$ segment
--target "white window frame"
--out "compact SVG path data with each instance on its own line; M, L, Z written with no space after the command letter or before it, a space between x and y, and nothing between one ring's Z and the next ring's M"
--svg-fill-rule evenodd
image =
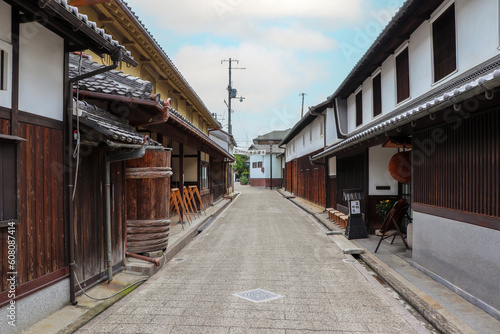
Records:
M407 102L412 99L411 89L412 87L412 83L411 78L412 80L411 71L410 51L409 47L410 41L406 40L397 48L393 55L394 67L394 81L395 85L394 94L394 101L396 102L395 107L397 107ZM396 59L399 54L403 52L407 47L408 49L408 56L409 78L409 97L404 100L397 102L397 66Z
M380 74L381 78L381 99L383 95L382 92L382 71L381 67L378 67L372 74L370 78L372 86L372 102L371 119L374 120L384 115L383 108L383 102L381 105L381 109L382 109L380 114L376 116L373 116L374 109L373 92L373 81L376 76Z
M447 80L452 76L458 73L459 67L458 47L459 39L458 41L457 18L457 7L454 0L449 0L440 5L440 7L434 11L429 20L430 26L429 24L431 43L430 53L432 69L431 70L432 80L431 87L436 86ZM453 4L455 4L455 43L456 69L438 81L434 81L434 57L433 42L432 38L433 34L433 23ZM500 14L499 17L500 20Z
M0 50L4 52L4 61L2 65L4 70L3 76L3 80L5 87L0 90L0 106L7 108L12 108L12 100L11 102L12 94L11 95L12 87L12 45L0 39Z

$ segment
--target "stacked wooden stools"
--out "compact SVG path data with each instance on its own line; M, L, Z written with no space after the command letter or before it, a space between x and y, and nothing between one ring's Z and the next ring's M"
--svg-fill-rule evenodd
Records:
M191 186L183 188L183 196L182 196L179 188L171 188L170 205L171 213L176 212L182 225L183 230L184 228L184 224L183 217L190 224L193 218L200 214L197 208L196 198L198 198L201 207L206 214L199 191L198 190L197 186Z
M328 214L330 220L340 227L344 229L347 227L348 215L345 214L339 211L332 208L327 208L326 211Z

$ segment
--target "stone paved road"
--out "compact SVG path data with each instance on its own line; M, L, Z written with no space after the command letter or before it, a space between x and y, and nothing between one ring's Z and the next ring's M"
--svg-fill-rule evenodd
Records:
M82 328L78 333L226 333L230 334L243 333L289 334L320 333L421 333L426 332L406 310L394 303L385 291L371 282L360 265L342 261L348 259L318 225L286 199L274 191L243 187L242 193L218 219L150 280ZM238 297L234 294L258 288L283 296L270 301L255 303Z

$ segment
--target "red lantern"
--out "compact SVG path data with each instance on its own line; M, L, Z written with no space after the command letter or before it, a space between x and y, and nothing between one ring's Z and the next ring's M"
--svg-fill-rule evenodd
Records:
M411 182L411 154L407 151L403 151L405 152L400 152L394 155L391 159L388 166L391 176L397 181L401 183L407 183Z
M264 167L261 167L261 172L264 172Z

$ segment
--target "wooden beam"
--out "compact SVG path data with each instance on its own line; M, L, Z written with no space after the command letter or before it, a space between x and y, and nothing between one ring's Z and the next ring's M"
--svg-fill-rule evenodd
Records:
M17 136L18 132L19 94L19 82L20 62L19 58L20 38L20 13L12 6L11 32L12 50L13 50L12 61L12 84L11 107L12 111L11 122L11 135Z
M105 23L113 23L115 21L114 18L105 16L99 16L98 20L100 21L98 22Z
M121 45L126 46L133 46L137 43L135 41L131 40L129 40L125 38L121 43Z

